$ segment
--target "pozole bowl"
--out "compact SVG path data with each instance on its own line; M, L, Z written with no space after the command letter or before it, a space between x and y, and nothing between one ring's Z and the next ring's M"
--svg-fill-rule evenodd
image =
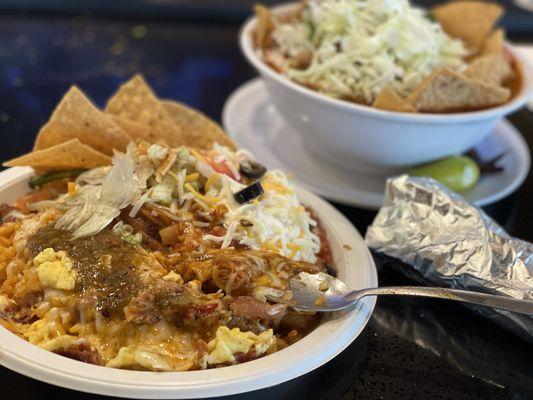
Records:
M413 165L464 152L483 139L503 117L523 106L533 94L533 70L520 53L509 46L509 50L520 66L522 77L521 86L517 93L506 104L479 111L452 113L405 113L382 110L330 97L296 83L273 69L263 61L260 52L254 48L253 35L257 25L257 18L253 17L244 24L240 34L240 46L246 58L260 74L265 83L272 102L288 123L303 136L306 147L317 157L341 168L369 172L380 172ZM296 2L273 8L274 13L287 13L296 7Z

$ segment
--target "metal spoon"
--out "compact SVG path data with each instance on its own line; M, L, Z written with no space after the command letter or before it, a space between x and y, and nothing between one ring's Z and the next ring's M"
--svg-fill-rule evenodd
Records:
M364 297L378 295L395 295L431 297L476 304L520 313L533 314L533 301L521 300L503 296L480 293L470 291L433 287L415 287L405 286L372 288L350 291L343 282L325 273L311 274L302 272L291 279L290 283L292 294L291 306L297 310L308 311L320 311L324 312L341 310L351 306Z

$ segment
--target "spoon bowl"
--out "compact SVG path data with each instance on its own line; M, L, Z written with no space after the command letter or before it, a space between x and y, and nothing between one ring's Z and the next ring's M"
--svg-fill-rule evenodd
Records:
M325 273L311 274L302 272L291 279L290 283L292 294L292 307L297 310L305 311L328 312L341 310L353 307L362 297L378 295L394 295L428 297L471 303L520 313L533 314L533 301L469 291L436 287L427 287L405 286L372 288L350 291L343 282Z

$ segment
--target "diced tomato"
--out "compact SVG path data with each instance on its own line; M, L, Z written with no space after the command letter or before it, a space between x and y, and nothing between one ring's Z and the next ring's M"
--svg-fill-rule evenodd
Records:
M239 178L234 175L224 160L219 162L215 160L217 156L216 154L208 154L204 155L206 161L213 169L214 170L219 173L224 174L237 181L241 180Z
M29 211L28 205L40 201L53 199L53 194L48 190L39 190L31 193L27 195L21 197L15 202L15 206L19 208L22 212L26 213L30 212Z

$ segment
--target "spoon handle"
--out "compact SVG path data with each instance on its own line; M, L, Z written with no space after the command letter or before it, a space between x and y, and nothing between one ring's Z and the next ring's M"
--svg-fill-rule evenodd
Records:
M431 297L457 301L476 304L499 309L528 314L533 314L533 301L516 299L514 298L462 290L444 288L422 287L399 286L397 287L382 287L357 290L349 293L345 296L345 300L350 301L356 301L363 297L375 295L393 295L412 296Z

